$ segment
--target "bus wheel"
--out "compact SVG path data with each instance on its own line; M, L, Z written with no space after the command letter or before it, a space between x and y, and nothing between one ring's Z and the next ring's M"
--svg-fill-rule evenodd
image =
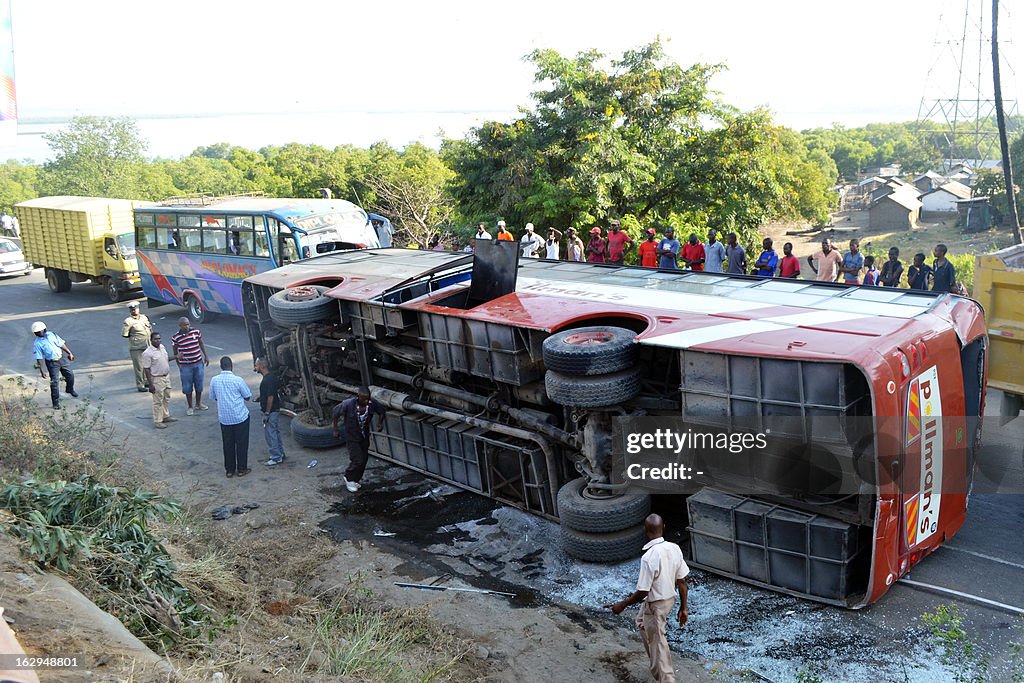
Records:
M271 319L276 323L286 325L318 322L336 317L339 309L337 301L325 295L327 287L310 285L291 288L277 292L268 299L268 306Z
M185 299L185 307L187 315L192 322L199 324L207 320L208 314L204 307L201 304L198 298L193 295L187 295Z
M543 359L547 369L573 375L600 375L619 371L631 367L634 362L636 346L634 342L636 335L632 330L616 327L587 327L557 332L543 341Z
M641 392L641 374L639 369L634 368L619 372L591 377L576 377L548 370L545 376L545 386L547 395L553 402L567 407L594 408L617 406L634 398Z
M557 495L559 520L561 524L577 531L600 533L619 531L631 527L644 521L650 511L651 501L649 494L591 495L587 489L588 478L583 477L571 481L562 486Z
M562 524L560 528L561 545L564 551L570 556L580 560L592 562L613 562L636 557L647 540L643 523L620 531L608 533L593 533L577 531Z
M122 299L122 291L118 289L116 281L110 277L105 277L102 281L102 285L106 294L111 302L116 303L120 302Z
M308 448L329 448L337 446L344 442L340 438L334 437L332 425L321 427L316 425L314 416L309 410L291 418L291 432L294 442L300 446Z

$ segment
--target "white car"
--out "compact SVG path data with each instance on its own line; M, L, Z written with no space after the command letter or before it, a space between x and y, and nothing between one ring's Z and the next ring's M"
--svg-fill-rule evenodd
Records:
M25 261L24 255L19 247L14 241L4 238L0 238L0 276L21 275L26 275L33 271L33 265Z

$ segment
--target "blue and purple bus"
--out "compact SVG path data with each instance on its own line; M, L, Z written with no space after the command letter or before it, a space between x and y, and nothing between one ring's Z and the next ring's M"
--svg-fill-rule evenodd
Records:
M365 211L349 201L328 199L299 199L234 196L220 197L179 198L135 209L136 246L143 289L151 308L169 304L183 306L193 322L202 322L209 313L242 316L241 283L245 278L305 258L344 249L374 248L379 246L378 237Z

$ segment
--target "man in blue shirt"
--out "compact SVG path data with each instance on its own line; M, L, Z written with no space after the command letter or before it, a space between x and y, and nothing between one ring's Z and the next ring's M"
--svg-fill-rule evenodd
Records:
M721 242L717 240L717 231L713 228L708 231L708 240L705 246L705 257L704 268L705 272L709 272L722 273L722 264L726 257L726 253L725 248Z
M773 239L765 237L762 244L763 250L755 264L757 270L756 275L761 277L770 278L774 278L778 263L778 257L776 253L773 249Z
M225 471L228 478L245 476L251 471L247 464L249 437L249 410L245 402L253 396L244 380L233 374L231 357L225 356L220 359L221 373L210 381L210 397L217 402L218 416L221 429Z
M45 379L49 376L50 384L51 401L54 410L60 410L60 376L64 377L66 384L66 392L73 397L79 397L74 388L75 378L73 372L67 366L67 362L74 360L74 355L67 347L65 341L53 332L47 331L45 323L38 321L31 324L31 330L36 338L33 345L35 358L42 377Z
M659 243L656 252L659 257L659 269L674 270L678 269L677 261L681 246L679 241L674 238L674 227L668 227L665 232L665 236Z
M843 256L843 264L838 270L843 276L845 284L850 285L862 285L861 272L864 266L864 255L859 252L859 239L851 239L849 243L849 252Z

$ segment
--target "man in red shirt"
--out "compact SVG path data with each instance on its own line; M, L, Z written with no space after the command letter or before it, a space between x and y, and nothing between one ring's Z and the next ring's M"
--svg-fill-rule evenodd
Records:
M638 248L638 253L641 259L640 265L644 267L657 268L658 264L656 231L653 227L646 231L647 235L647 239Z
M783 247L784 255L779 264L779 278L797 279L800 274L800 264L799 259L792 254L792 243L786 242Z
M610 223L610 230L606 239L607 245L607 262L615 264L622 265L624 261L625 251L632 242L631 238L625 233L621 231L621 226L619 220L612 220Z
M690 269L694 271L704 271L705 254L704 245L700 242L695 234L691 233L686 244L683 245L680 252L680 260Z

